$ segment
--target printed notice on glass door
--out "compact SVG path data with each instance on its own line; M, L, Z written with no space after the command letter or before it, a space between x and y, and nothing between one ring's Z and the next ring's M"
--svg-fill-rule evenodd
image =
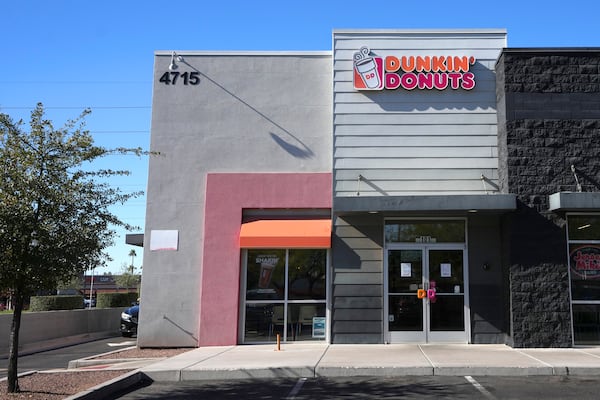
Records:
M401 277L410 277L412 276L412 272L411 263L401 263Z
M451 264L449 263L443 263L441 264L440 265L441 273L441 277L450 277L452 276L451 271Z

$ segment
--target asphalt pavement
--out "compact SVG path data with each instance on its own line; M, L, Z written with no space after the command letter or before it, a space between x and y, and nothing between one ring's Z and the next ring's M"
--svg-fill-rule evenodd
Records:
M473 389L482 398L520 398L516 397L488 397L495 394L479 382L483 379L494 378L488 382L491 388L497 382L510 379L569 381L576 382L593 382L589 393L597 397L597 379L600 375L600 347L557 349L517 349L502 345L466 345L462 344L330 345L319 343L293 343L282 345L279 351L274 345L256 345L203 347L163 360L129 360L125 362L136 362L136 370L128 375L126 385L118 379L103 386L102 397L93 397L94 390L71 399L109 398L106 389L114 386L113 394L134 389L128 396L162 387L171 393L162 398L177 398L176 393L183 395L197 387L209 387L216 382L228 382L219 386L238 388L227 393L244 392L243 387L252 388L252 382L258 382L258 387L271 387L270 393L277 393L274 398L296 398L313 386L326 388L329 382L357 382L370 379L388 380L392 383L410 377L413 381L433 382L437 385L445 385L454 389L467 388L470 394ZM573 390L585 390L589 385L572 383ZM100 368L105 370L114 366L104 364ZM580 398L593 398L582 392ZM561 391L549 390L550 396ZM437 390L433 390L422 395L434 394ZM395 393L405 389L395 387ZM269 382L282 382L274 386ZM82 360L82 366L89 360ZM299 387L296 394L293 387ZM139 397L121 397L126 399ZM87 364L86 369L93 367Z
M119 336L113 337L81 343L77 345L59 346L50 350L19 354L18 365L18 373L35 370L47 370L63 368L67 368L69 362L75 359L80 359L115 350L136 345L136 340L127 340ZM8 358L0 358L0 379L5 378L7 374Z
M131 400L149 400L158 399L185 400L208 399L286 399L293 400L336 399L419 399L423 400L458 399L498 400L509 399L527 400L572 399L584 400L598 398L596 377L554 376L485 377L435 376L403 376L401 377L364 377L233 380L172 382L152 383L127 393L120 393L108 399Z

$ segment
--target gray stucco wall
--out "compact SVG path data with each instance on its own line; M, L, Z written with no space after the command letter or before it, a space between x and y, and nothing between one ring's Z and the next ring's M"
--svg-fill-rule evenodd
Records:
M108 308L106 309L66 310L42 312L26 312L22 314L19 342L19 349L20 355L76 344L108 337L120 335L120 315L124 308ZM0 318L0 357L8 357L10 332L13 314L2 314Z
M193 85L180 78L176 84L161 83L160 79L168 69L172 52L157 52L155 58L152 116L151 149L162 154L150 158L149 172L140 323L138 342L139 346L196 346L198 342L199 310L199 291L202 269L205 182L206 172L327 172L331 171L332 121L331 57L330 53L221 53L179 52L184 61L176 61L179 74L196 72L200 83ZM179 230L178 251L150 251L151 230Z

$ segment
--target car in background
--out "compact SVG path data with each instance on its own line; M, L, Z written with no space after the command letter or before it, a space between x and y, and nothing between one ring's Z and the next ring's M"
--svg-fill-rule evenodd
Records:
M135 304L125 310L121 313L121 317L120 330L123 337L131 337L137 335L138 322L139 308L139 304Z
M88 298L84 298L84 308L87 308L96 307L96 299L94 298L90 299Z

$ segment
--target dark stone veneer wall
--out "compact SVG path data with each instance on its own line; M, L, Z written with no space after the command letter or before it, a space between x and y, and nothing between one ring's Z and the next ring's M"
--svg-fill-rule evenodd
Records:
M557 191L576 191L576 182L570 166L574 165L584 191L598 190L600 173L600 48L590 49L504 49L496 65L498 113L499 171L502 192L518 194L518 210L507 218L506 227L508 264L504 267L509 274L511 338L508 343L516 347L572 347L572 333L566 237L564 215L557 215L548 211L548 196Z

